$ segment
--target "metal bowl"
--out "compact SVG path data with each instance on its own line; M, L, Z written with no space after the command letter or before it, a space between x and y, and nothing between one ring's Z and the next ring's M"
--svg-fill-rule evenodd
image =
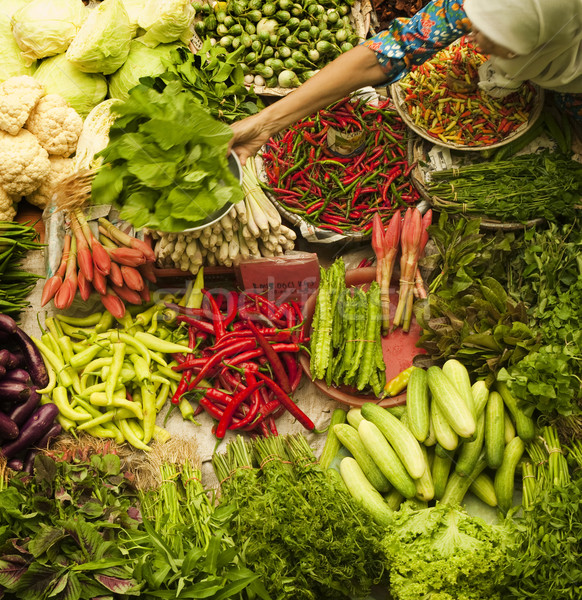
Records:
M232 208L233 204L228 202L218 210L210 214L204 219L196 222L193 227L184 230L185 233L200 230L212 225L221 220ZM230 171L242 186L243 176L242 166L238 157L232 150L228 158L228 163Z

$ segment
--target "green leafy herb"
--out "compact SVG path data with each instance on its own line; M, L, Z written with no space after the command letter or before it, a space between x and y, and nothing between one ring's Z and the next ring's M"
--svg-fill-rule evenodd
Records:
M228 126L215 120L179 82L168 83L161 92L141 84L133 89L128 100L115 108L120 115L110 130L110 143L101 154L105 160L94 179L92 197L96 203L113 204L120 208L121 217L139 228L147 228L169 232L182 231L197 224L229 202L235 203L243 199L242 189L228 168L227 149L232 132Z

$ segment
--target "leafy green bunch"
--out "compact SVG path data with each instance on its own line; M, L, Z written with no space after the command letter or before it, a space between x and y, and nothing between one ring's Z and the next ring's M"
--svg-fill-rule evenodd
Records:
M182 231L199 223L229 202L235 203L243 199L242 187L229 169L227 151L232 132L229 127L213 118L192 93L185 89L178 80L167 84L161 91L143 84L133 88L128 100L114 109L120 114L111 129L109 145L100 153L104 161L93 182L92 199L95 203L116 205L120 210L120 217L138 228L147 228L169 232Z

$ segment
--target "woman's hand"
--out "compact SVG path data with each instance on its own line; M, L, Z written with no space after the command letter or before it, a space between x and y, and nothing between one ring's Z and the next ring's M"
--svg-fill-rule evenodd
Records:
M231 125L233 132L233 136L230 142L229 149L235 152L243 166L248 158L256 154L272 135L267 125L265 116L262 112L236 122Z

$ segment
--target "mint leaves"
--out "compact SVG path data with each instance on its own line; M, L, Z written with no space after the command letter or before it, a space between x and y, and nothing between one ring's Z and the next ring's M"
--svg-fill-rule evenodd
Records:
M193 95L175 80L159 91L142 84L133 89L128 100L114 109L121 114L111 129L109 146L100 153L104 161L93 182L92 197L96 204L112 204L120 208L120 217L138 228L147 228L167 232L177 232L195 226L229 202L235 203L243 199L242 188L229 170L227 154L228 143L232 134L228 126L215 120L201 105Z

